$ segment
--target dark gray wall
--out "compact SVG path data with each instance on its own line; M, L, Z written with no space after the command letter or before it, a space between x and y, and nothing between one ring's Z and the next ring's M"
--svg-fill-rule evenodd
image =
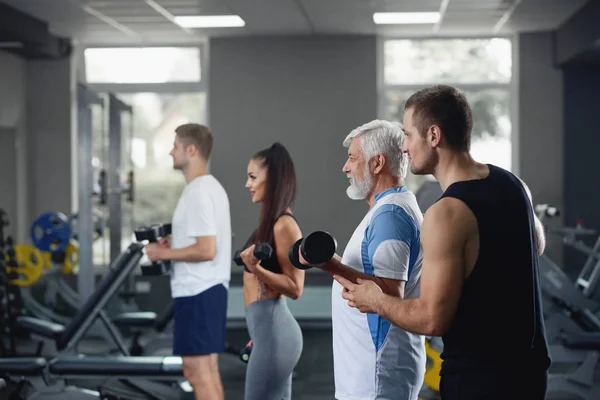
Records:
M565 223L574 226L578 220L583 220L583 225L600 231L600 185L597 178L598 162L598 149L600 145L600 139L598 129L598 113L600 102L600 65L585 67L568 67L564 69L564 110L565 114L564 127L565 135L564 148L565 166L564 170L565 178L564 190L565 194ZM586 259L580 252L568 249L565 253L566 266L574 269L573 273L578 273ZM588 244L593 245L595 237L583 238Z
M376 37L305 37L301 38L260 38L244 39L230 38L214 39L210 43L209 100L209 123L215 135L215 147L211 164L212 171L225 187L230 197L235 250L242 246L257 224L259 207L252 204L247 190L244 186L248 161L255 152L278 141L287 147L295 163L298 182L298 193L295 211L303 233L319 230L328 230L337 238L340 253L367 209L366 203L349 200L345 193L348 182L341 170L346 158L347 150L342 147L342 141L353 128L377 117L376 62Z
M562 71L554 65L554 37L552 32L521 34L514 39L515 91L513 112L514 140L517 166L516 171L529 187L532 193L534 203L552 203L564 211L565 202L564 195L564 165L563 80ZM560 263L562 253L560 240L553 236L547 250L548 255ZM561 217L549 225L555 226L563 222Z
M0 192L0 207L7 212L10 225L6 232L14 236L17 242L22 242L26 240L28 231L27 222L27 208L18 205L27 204L28 177L27 173L28 169L26 137L26 87L27 81L25 61L18 57L9 53L0 51L0 135L8 135L1 138L2 148L2 165L8 169L3 169L2 188Z
M72 76L71 59L54 61L27 61L27 88L26 93L29 172L29 193L30 193L28 226L42 213L59 211L69 216L72 212L75 183L72 177L77 170L74 166L72 148L77 145L72 129L74 114L72 108L75 100L74 81Z

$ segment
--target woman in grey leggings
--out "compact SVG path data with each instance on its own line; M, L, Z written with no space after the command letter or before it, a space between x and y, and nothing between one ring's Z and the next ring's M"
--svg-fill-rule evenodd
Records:
M296 300L302 295L304 284L304 271L295 268L289 261L288 250L302 235L300 228L291 211L296 193L296 179L294 165L288 152L281 144L275 143L270 147L255 154L250 161L247 169L248 177L246 186L249 190L253 203L262 203L258 227L248 240L241 255L245 265L243 280L247 324L252 344L252 351L247 368L245 386L245 400L291 400L292 388L292 374L302 352L303 340L299 325L287 307L286 296ZM272 257L259 262L253 255L254 245L258 243L269 243L273 249Z

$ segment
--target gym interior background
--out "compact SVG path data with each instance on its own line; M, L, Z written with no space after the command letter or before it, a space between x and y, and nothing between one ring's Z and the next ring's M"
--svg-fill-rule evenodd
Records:
M352 128L375 118L401 120L404 100L420 87L447 82L465 91L475 113L473 152L476 159L506 167L528 182L535 203L554 205L560 213L548 221L549 245L546 255L547 301L560 312L586 316L586 331L600 331L594 314L600 307L595 289L599 248L595 247L597 232L574 236L562 227L600 229L600 185L596 185L593 164L599 143L596 120L600 89L600 1L588 0L169 0L0 0L0 206L9 224L3 227L4 239L10 236L22 250L21 259L41 254L42 262L24 262L31 270L17 291L26 314L68 326L110 273L119 255L136 241L134 230L143 225L168 223L185 182L169 158L175 126L191 121L209 125L216 136L210 169L223 184L231 200L234 249L240 248L256 224L259 209L250 202L244 187L246 163L253 153L279 140L291 151L299 178L296 212L303 231L327 230L337 238L340 253L366 209L366 203L349 200L344 192L347 182L341 171L346 155L341 141ZM170 303L168 277L143 275L136 265L103 310L86 332L77 351L101 354L120 351L108 334L116 329L128 350L140 331L140 346L164 336L163 350L168 351L168 326L160 333L154 326L137 328L118 323L116 315L126 311L155 312L160 317ZM308 271L303 298L288 302L305 333L305 350L296 375L294 399L333 398L330 328L330 278L317 271ZM228 312L232 348L243 348L248 339L245 329L240 268L233 266ZM64 229L67 257L50 256L42 241L33 241L32 227L50 225L48 213L63 213L70 224ZM220 360L227 398L241 398L245 363L235 353ZM562 386L584 398L598 398L598 383L570 379L587 358L572 356L571 370L556 370ZM406 21L378 24L374 13L413 12ZM556 294L565 281L585 303L579 308ZM436 182L408 174L409 189L423 193ZM33 340L19 335L17 345L34 351ZM587 356L600 350L597 345L576 350ZM435 383L422 395L435 397ZM573 323L560 320L557 330ZM580 275L583 265L587 265L587 278ZM196 16L222 16L215 20Z

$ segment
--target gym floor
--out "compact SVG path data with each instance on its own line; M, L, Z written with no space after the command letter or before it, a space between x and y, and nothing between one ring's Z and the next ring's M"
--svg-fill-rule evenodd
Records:
M300 362L297 367L293 385L293 400L333 400L334 391L333 362L331 352L331 331L327 329L303 329L304 337L304 347ZM243 400L246 364L242 362L235 355L223 354L220 358L220 371L224 387L226 400ZM83 339L79 346L79 352L83 354L105 354L116 351L101 339ZM248 342L248 335L245 329L229 329L228 334L228 341L234 346L241 348ZM35 343L30 341L19 343L19 352L35 352ZM439 398L425 388L422 392L421 400L431 400Z

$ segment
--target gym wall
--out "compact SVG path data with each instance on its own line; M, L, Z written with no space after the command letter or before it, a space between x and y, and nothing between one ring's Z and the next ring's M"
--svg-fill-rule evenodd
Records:
M557 206L564 212L565 200L564 172L565 164L563 145L564 137L563 110L563 71L555 65L554 54L554 37L552 32L518 34L513 41L514 82L515 86L512 109L514 165L513 169L527 184L531 190L534 203L550 203ZM549 256L562 265L562 246L557 238L552 238L551 246L547 248ZM562 224L563 216L550 223L552 227Z
M72 129L74 113L73 105L76 100L74 87L75 80L72 74L71 59L27 61L27 127L29 183L29 204L26 225L28 229L37 216L48 211L58 211L71 216L73 203L73 194L76 188L73 176L76 172L73 160L72 147L78 145Z
M294 160L298 182L298 191L295 212L303 233L319 230L330 231L338 241L338 253L343 252L346 243L369 207L364 201L351 201L345 193L348 182L341 169L347 157L347 150L342 145L343 138L354 128L377 117L376 41L374 37L323 37L281 38L215 39L210 42L209 99L209 124L215 134L215 148L211 163L212 171L230 195L234 250L241 248L258 223L259 206L251 203L248 191L245 187L247 164L254 153L278 141L285 145ZM314 287L308 277L304 295L298 300L287 303L296 318L329 320L331 313L330 307L331 285L325 281ZM227 317L234 319L244 318L242 287L231 287ZM240 269L233 265L232 282L239 281ZM315 278L326 278L321 271L310 271Z
M27 237L26 221L28 212L27 207L21 206L26 203L28 186L27 181L27 167L25 134L27 121L26 98L26 85L27 81L26 62L21 58L4 51L0 51L0 136L0 156L2 172L2 178L0 182L0 207L6 211L11 225L7 227L7 233L22 241Z
M343 148L342 141L352 129L377 117L376 62L376 39L372 37L311 37L302 38L214 39L210 43L209 100L209 123L215 134L215 148L211 163L213 172L222 182L230 197L234 238L233 249L241 247L257 225L259 207L251 203L248 191L245 187L247 164L253 154L277 141L286 146L294 161L298 180L298 192L295 211L303 233L319 230L328 230L338 240L338 253L343 252L346 243L369 207L364 201L351 201L344 192L349 182L341 170L347 156L347 149Z
M564 135L565 179L564 183L565 203L565 219L572 227L578 219L583 221L584 226L600 231L600 182L598 178L598 149L600 145L600 134L598 128L598 107L600 103L600 65L570 66L564 69ZM565 266L573 275L578 275L587 257L580 252L570 248L565 250ZM580 238L590 246L594 245L596 236Z

